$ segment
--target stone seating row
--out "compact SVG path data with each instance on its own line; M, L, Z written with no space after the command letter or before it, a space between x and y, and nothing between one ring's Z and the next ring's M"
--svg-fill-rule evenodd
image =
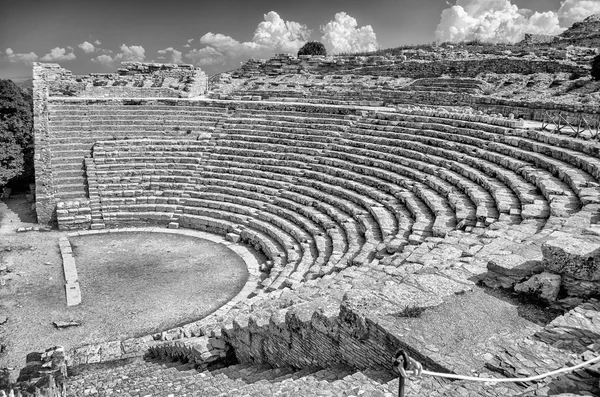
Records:
M65 138L51 140L50 146L51 150L52 167L52 171L54 183L57 188L57 197L62 199L77 198L86 196L85 186L86 182L83 164L83 158L90 155L91 148L98 137L103 137L103 133L98 135L88 132L71 138L76 143L64 143ZM174 152L164 154L163 156L165 163L170 161L173 163L186 161L181 157L177 159L172 156ZM190 143L189 150L203 144ZM178 151L178 156L189 156L189 153ZM162 133L153 136L157 139L164 138ZM155 162L159 157L157 154L157 157L148 159L149 162ZM138 131L145 139L150 134L144 134ZM187 161L190 163L200 161L197 159ZM197 156L198 150L193 151ZM111 161L102 159L98 161ZM188 142L190 138L186 135ZM173 166L169 165L166 167L170 168Z
M219 106L213 106L209 103L197 101L185 101L175 100L169 105L157 103L143 103L152 101L143 101L139 104L127 104L128 100L102 102L101 100L96 103L71 103L53 98L49 102L48 106L51 111L49 116L69 116L75 114L99 114L99 115L117 112L127 112L134 111L139 114L149 115L158 112L170 112L174 113L187 111L210 115L227 113L227 108Z
M157 183L143 184L140 176L130 177L126 176L120 177L131 183L109 184L102 184L103 178L99 170L98 177L104 210L108 212L107 220L109 225L113 218L112 213L116 210L131 212L139 211L146 213L154 208L160 211L169 211L168 206L155 204L161 201L161 197L142 197L146 192L144 188L149 189L150 194L166 191L167 188L173 188L173 184L164 184L164 187ZM197 198L202 197L199 192L194 192L193 188L197 187L196 183L191 185L180 184L180 191L188 191L187 197L182 199L168 197L167 203L177 204L183 213L190 212L194 215L206 215L198 212L197 207L201 201L206 208L212 208L216 206L216 209L236 213L242 213L246 215L252 215L260 219L266 219L262 211L252 214L243 211L247 207L247 200L243 206L238 203L226 203ZM301 244L316 245L310 241L312 237L290 222L282 218L276 218L268 216L269 222L292 234L297 241ZM324 256L326 249L324 244L317 244L321 249L320 256L313 261L309 255L305 255L303 260L299 262L298 271L301 276L296 276L293 272L282 276L301 279L309 269L313 267L315 261L321 264L325 262ZM110 178L119 178L120 170L112 171ZM119 220L132 219L122 216L114 218ZM129 189L137 186L143 188L137 190ZM166 176L171 179L178 178L172 175ZM152 200L153 204L146 204L147 200ZM106 151L101 151L99 155L104 155ZM99 164L98 169L100 170L103 164ZM175 207L169 209L173 212ZM118 195L115 199L113 195ZM161 215L162 219L167 219Z
M288 285L290 280L303 275L296 275L295 271L301 272L307 269L312 263L313 258L310 248L297 241L293 236L274 225L269 221L264 221L252 216L245 207L239 206L236 208L245 213L238 213L226 210L209 209L200 207L184 207L184 215L198 215L221 220L226 220L238 225L242 226L244 230L247 228L261 232L265 235L278 242L283 249L286 261L282 263L281 268L273 267L270 272L269 279L265 280L264 286L271 289L278 289ZM233 209L230 205L229 210Z
M307 128L335 130L344 130L344 127L351 125L351 120L347 116L331 114L313 114L309 115L298 112L294 112L276 113L272 114L269 112L254 112L239 110L223 121L229 125L242 124L267 124L276 126L287 127Z
M219 180L215 181L205 180L201 192L192 193L192 197L199 195L210 194L214 192L221 194L231 200L239 198L250 198L254 202L268 207L279 213L286 209L290 220L296 222L299 215L311 220L315 224L321 227L331 239L332 251L329 260L331 266L339 265L344 267L358 250L358 228L353 220L335 207L315 201L313 197L305 196L294 192L286 191L280 192L275 190L266 195L262 188L260 193L254 190L257 186L239 182L227 184L227 180ZM315 235L313 226L308 226L304 230L313 230L311 234ZM321 232L316 235L320 236Z
M507 202L501 201L502 196L494 195L494 191L487 190L476 182L472 182L461 174L460 169L456 170L449 167L447 161L435 161L440 160L421 152L412 153L400 150L395 147L366 143L350 142L346 145L335 145L334 148L337 152L336 157L344 156L362 164L370 164L387 171L393 179L394 174L404 175L419 182L426 184L443 195L448 196L453 193L452 188L467 195L473 203L477 218L488 217L497 218L499 212L509 213L511 207L519 209L519 203L517 199ZM359 148L355 147L351 144L356 144ZM494 184L497 188L499 183Z
M366 212L350 201L338 198L330 194L317 191L313 191L309 196L319 199L337 207L341 207L347 215L343 217L339 215L341 222L348 222L351 218L362 227L356 227L351 231L366 230L370 232L363 232L370 237L369 242L369 247L371 248L376 245L378 231L374 220L370 219ZM293 187L288 184L283 186L281 182L273 179L274 174L265 173L264 178L240 175L232 169L230 173L211 167L211 171L207 171L206 177L211 179L203 181L205 184L226 181L232 181L234 185L241 183L248 185L256 185L265 186L271 189L279 189L283 188L286 190L292 189L296 191L297 187ZM371 253L368 249L364 248L354 260L357 261L362 260ZM301 191L306 195L306 190ZM218 163L223 164L222 159Z
M251 132L247 130L244 130L244 133L247 134L251 133L254 134L258 135L261 134L261 131L255 131ZM298 135L291 135L292 138L298 139L297 136ZM236 133L240 131L236 129L236 130L231 131ZM276 133L280 136L285 136L280 133ZM272 134L270 131L269 134ZM265 128L263 127L262 127L263 129Z
M445 147L450 147L451 151L463 153L471 157L480 157L498 164L519 174L529 183L538 187L540 191L548 196L552 195L567 196L562 198L548 197L550 202L562 202L564 206L577 206L572 197L576 192L589 184L594 184L592 176L568 163L562 162L553 158L495 142L490 143L478 137L465 136L460 134L434 131L430 130L415 130L395 126L388 132L375 131L374 135L386 135L393 138L397 138L397 145L403 145L404 141L417 140L427 143L420 146L424 151L433 145ZM356 131L360 135L367 134L368 127Z
M216 193L222 195L232 201L249 198L256 204L280 216L283 216L295 223L301 222L305 228L317 242L323 234L319 231L315 233L315 224L324 229L332 242L324 244L325 249L331 244L331 251L330 262L335 260L335 264L344 263L343 268L348 263L341 260L342 256L350 256L358 250L356 241L358 234L357 228L345 218L341 218L341 212L333 207L329 213L320 212L308 204L315 199L290 192L286 198L266 194L252 190L253 185L238 182L234 183L227 183L227 180L221 179L217 180L206 180L201 192L196 193L191 196L203 196L207 194ZM325 270L317 268L321 264L316 264L317 266L312 273L317 274ZM269 204L276 202L283 205ZM312 220L313 224L308 223L308 219ZM286 215L281 214L286 209ZM258 190L265 191L259 188Z
M105 193L102 193L106 196L110 197L111 193L111 188L113 188L112 186L108 185L99 185L100 189ZM124 193L129 195L130 196L134 196L138 195L132 190L128 190L124 191ZM123 188L134 187L132 186L125 185L125 186L120 185L122 186L116 186L118 191L119 189L125 187ZM134 186L136 182L139 182L139 180L134 180ZM128 210L130 208L124 208ZM139 194L144 194L142 193L141 193Z
M489 175L497 175L499 179L511 188L519 197L522 202L529 203L535 201L528 192L533 193L531 188L525 186L530 185L540 187L542 192L549 191L543 187L550 185L557 186L561 195L573 196L569 188L556 178L542 170L536 169L538 181L535 176L526 178L527 174L523 174L532 168L528 163L513 159L508 155L501 154L486 150L485 148L473 147L458 141L450 141L443 139L437 139L437 134L426 131L415 131L399 128L393 132L385 132L375 131L370 133L368 129L364 128L357 131L358 137L371 134L375 137L369 141L381 143L385 147L393 145L411 150L414 156L422 156L422 153L432 153L428 157L437 156L456 159L458 163L463 162L474 168L478 168ZM518 173L524 175L515 179L514 175ZM506 170L512 171L511 176L506 175ZM399 149L403 155L411 155Z
M360 196L354 194L354 199L360 204L364 205L371 214L379 218L377 222L381 225L385 225L386 221L388 225L392 224L392 221L395 217L389 213L385 214L385 210L376 203L370 202L360 201ZM331 178L331 175L329 180L325 179L326 184L323 186L316 186L321 189L315 189L312 194L316 196L321 202L327 200L337 207L344 205L344 201L334 197L325 196L322 191L332 190L327 184L340 184L335 178ZM245 161L246 158L250 158L253 156L244 156L245 153L241 153L241 156L229 155L223 155L220 152L216 158L216 162L219 164L225 164L229 161L234 165L239 163ZM405 227L411 223L406 219L408 211L404 212L406 213L401 213L399 217L396 213L396 218L402 218L402 220L397 223L402 223L402 226L397 233L401 235L405 238L406 236L406 231ZM313 173L305 175L310 178L301 184L304 185L314 185L316 180L323 179L323 177L316 173L312 174ZM362 215L363 212L367 212L363 209L350 206L346 202L344 209L349 213L357 215ZM358 190L363 194L375 193L378 191L372 188L373 187L364 184L362 190ZM268 168L271 173L264 176L268 177L273 177L278 172L289 167L278 167L274 169ZM356 189L359 184L353 183L352 187L344 186L347 188L345 192L342 193L341 198L346 197L351 190L348 189ZM257 166L264 170L264 165L258 164L254 164L250 167L254 170ZM288 188L298 192L299 187L290 187ZM384 212L378 214L373 212L379 210ZM395 244L401 245L402 242L395 241ZM252 159L257 159L266 160L260 157L256 157ZM391 206L392 211L396 210L398 209ZM389 231L388 231L388 235L394 233ZM387 198L393 200L394 198L390 196L391 197ZM306 179L299 179L298 182ZM434 223L431 221L427 223ZM377 197L376 193L374 197ZM340 195L339 191L337 194ZM306 188L304 192L306 193ZM422 205L422 207L426 207Z
M210 155L214 160L210 161L223 166L229 166L223 172L247 174L253 176L262 176L266 181L275 180L283 180L287 183L298 183L309 186L320 180L335 185L343 184L343 181L332 178L324 173L319 173L306 170L299 172L286 166L267 165L261 162L253 162L260 157L252 157L257 152L229 150L226 146L224 149L218 148ZM359 194L352 193L352 190L356 190L357 183L353 186L345 185L346 191L341 196L353 201L364 207L358 208L350 203L345 199L340 199L339 205L344 207L347 212L353 214L361 214L369 211L368 208L380 205L375 201L368 198L368 195L361 199ZM377 195L376 191L369 187L365 189L370 194ZM240 163L248 166L249 170L245 170L237 167ZM393 197L388 197L388 199L393 199Z
M219 147L215 148L215 152L218 152L219 150L224 150L229 153L233 153L237 152L241 154L247 154L249 160L252 158L252 153L245 149L254 149L254 154L256 154L258 150L262 150L269 149L275 152L279 146L275 145L258 144L248 141L244 142L236 141L228 141L228 143L224 149ZM431 204L440 216L440 222L443 222L440 226L440 233L443 234L443 230L447 224L451 224L454 216L450 214L451 211L446 203L445 205L439 200L431 198L432 200L436 200L436 202ZM445 212L447 216L445 221L441 221L441 211ZM316 157L321 159L321 156Z
M283 140L279 139L277 144L273 144L273 146L269 146L269 149L274 148L279 153L285 153L285 155L292 154L297 155L299 159L302 156L316 157L319 159L326 156L328 153L324 153L325 148L320 151L315 151L311 148L308 150L298 150L297 147L290 151L289 148L282 147L286 145L281 145L282 141ZM454 184L462 180L458 179L451 174L446 174L446 178L454 181ZM471 190L471 195L470 197L471 201L478 201L473 199L477 197L473 192L475 190ZM231 138L236 141L240 141L240 136L232 136L231 137L227 136L226 138ZM290 145L294 145L294 140L291 140L282 142ZM378 219L383 226L384 224L384 233L385 231L385 222L380 221L384 218ZM224 137L222 136L217 136L216 139L221 141ZM464 178L462 179L463 185L467 185L467 181ZM243 147L245 146L248 147L246 143L243 143L238 146ZM261 138L263 140L260 142L263 146L265 140ZM233 144L234 147L239 144L237 142ZM435 204L429 203L433 206L437 206ZM232 142L227 142L228 146ZM280 184L277 188L281 188ZM370 215L372 216L375 214L371 213ZM368 206L369 208L374 207L372 206ZM256 122L251 124L257 124ZM253 137L252 140L256 140ZM496 159L499 157L493 157ZM388 219L390 213L388 213ZM454 207L456 208L456 203ZM383 235L380 237L383 238ZM539 177L539 173L537 176Z
M244 150L242 153L239 149L231 150L226 147L218 150L224 151L223 150L234 154L237 152L241 153L239 154L244 154L247 158L251 158L254 160L257 156L259 157L263 154L257 150L254 151L254 154L253 152L249 150ZM285 160L280 157L279 159L278 157L278 161L280 161ZM240 159L241 162L244 159ZM371 191L375 191L373 190L371 189Z
M501 127L473 128L463 128L460 124L456 127L448 125L446 119L439 119L432 123L426 123L415 126L425 131L433 131L450 134L455 137L460 136L462 142L471 144L480 147L485 146L508 153L516 158L526 160L557 175L556 168L562 168L567 173L564 180L576 191L578 183L589 178L584 175L585 171L577 167L582 164L597 172L598 159L585 154L556 148L543 142L536 141L533 139L520 137L519 130L509 130ZM404 121L394 121L393 126L405 126L412 128ZM539 138L540 133L531 135ZM490 141L490 144L481 144L486 141ZM479 127L480 123L475 123Z

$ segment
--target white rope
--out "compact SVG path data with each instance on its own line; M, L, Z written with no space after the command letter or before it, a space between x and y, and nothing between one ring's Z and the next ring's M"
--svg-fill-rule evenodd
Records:
M529 382L538 380L547 377L557 375L562 373L571 372L594 363L600 361L600 355L594 358L574 366L563 368L539 375L525 378L492 378L476 377L428 371L423 369L421 363L409 357L410 364L409 367L414 367L414 369L408 370L404 370L401 364L398 369L403 376L416 376L427 375L452 379L485 382L493 382L497 383L502 382Z

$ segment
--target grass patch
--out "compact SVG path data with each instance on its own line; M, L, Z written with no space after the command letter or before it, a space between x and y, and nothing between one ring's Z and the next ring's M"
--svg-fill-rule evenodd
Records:
M392 314L393 317L402 318L417 318L421 316L423 312L425 312L426 308L413 305L406 305L402 311Z

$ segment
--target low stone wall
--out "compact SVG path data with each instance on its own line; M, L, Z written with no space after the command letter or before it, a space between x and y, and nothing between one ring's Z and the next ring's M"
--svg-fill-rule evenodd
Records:
M58 226L61 231L67 230L84 229L89 229L92 221L91 208L90 200L82 199L83 200L69 201L61 201L57 202L56 209Z

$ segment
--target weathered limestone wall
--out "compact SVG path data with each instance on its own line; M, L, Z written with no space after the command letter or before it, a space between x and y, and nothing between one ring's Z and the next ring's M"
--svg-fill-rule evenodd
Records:
M33 71L33 104L34 126L34 162L36 186L35 194L36 198L36 209L39 222L43 224L47 223L56 216L54 209L54 202L53 180L50 148L48 118L48 107L49 85L54 82L68 76L67 71L56 64L34 64Z

